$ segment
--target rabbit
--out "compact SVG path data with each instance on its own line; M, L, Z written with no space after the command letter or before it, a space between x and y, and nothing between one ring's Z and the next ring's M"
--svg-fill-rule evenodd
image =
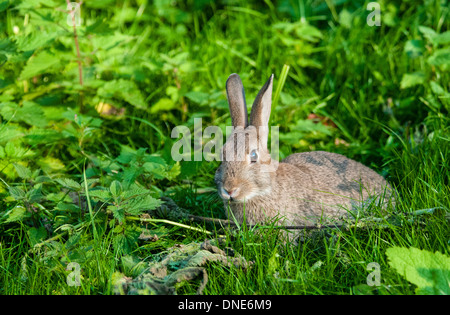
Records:
M298 153L293 154L280 161L271 158L267 146L269 130L268 126L271 109L271 101L274 75L272 74L257 95L252 107L249 121L243 85L239 75L231 73L226 83L226 91L232 121L233 131L227 139L221 150L221 163L216 172L214 179L220 196L223 200L226 214L228 219L251 225L263 223L277 217L276 224L285 226L321 224L339 218L346 218L351 211L361 207L372 198L383 198L387 200L393 196L391 187L383 177L364 165L339 154L321 151Z

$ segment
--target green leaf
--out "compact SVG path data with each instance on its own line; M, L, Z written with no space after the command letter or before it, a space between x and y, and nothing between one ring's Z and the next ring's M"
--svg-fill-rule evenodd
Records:
M444 88L434 81L431 81L430 84L430 86L433 92L438 95L446 95L447 93L444 89Z
M20 138L24 136L24 132L21 127L20 129L18 126L8 125L3 125L0 129L0 143L7 144L8 142L12 142L14 140ZM1 115L1 111L2 103L0 103L0 113Z
M422 56L424 51L425 51L425 46L423 41L421 40L411 40L407 41L404 47L404 52L411 58L416 58Z
M20 164L14 163L13 164L14 168L15 168L17 173L20 178L25 179L30 179L32 174L30 170L26 167Z
M180 176L181 170L181 166L179 162L178 162L175 164L168 170L167 175L167 179L170 180L174 180L179 174Z
M175 103L172 99L168 98L160 98L155 104L151 106L150 113L156 113L160 111L166 111L171 110L176 108L176 104Z
M45 228L41 226L42 227L37 228L33 227L27 231L28 235L29 236L31 245L33 246L37 244L43 240L47 235L47 232Z
M123 181L125 185L125 187L130 184L134 182L138 175L142 174L142 168L133 165L127 168L123 171Z
M320 30L313 26L307 23L299 23L297 27L295 29L296 34L301 38L308 41L312 42L316 42L320 40L319 39L323 38L323 36Z
M143 164L143 167L146 172L150 173L157 179L162 179L167 177L166 166L158 163L147 162Z
M416 293L421 294L429 294L450 295L450 257L438 252L433 253L425 250L421 250L413 247L409 248L399 247L394 247L387 249L386 254L389 260L389 265L410 282L417 286Z
M57 67L61 60L54 55L46 51L42 51L42 52L35 56L30 58L22 71L20 75L20 80L25 80L38 75L49 71Z
M450 43L450 31L447 31L438 35L433 38L433 42L437 44L446 44Z
M339 13L339 23L344 27L348 29L350 29L352 25L353 16L352 15L348 10L344 9Z
M11 222L20 221L24 218L27 212L26 213L26 208L20 205L17 205L9 212L8 217L6 221L7 223Z
M60 202L59 202L56 207L55 209L62 211L77 212L81 211L80 210L80 208L76 205L72 203Z
M73 180L69 178L60 178L55 180L64 187L68 188L72 190L78 191L82 188L80 184Z
M119 80L113 80L106 83L100 88L98 90L98 95L102 97L108 98L112 98L114 97L125 101L138 108L143 109L148 108L145 100L136 84L132 81L121 79Z
M64 139L66 137L62 133L55 130L49 129L45 129L37 128L29 131L30 132L26 135L25 140L28 144L33 145L45 143L48 144L56 142ZM45 117L43 116L42 116L44 120L45 126L47 125L47 121Z
M141 187L133 183L128 189L124 191L122 195L125 200L129 199L130 198L136 198L136 197L145 195L150 193L151 192L147 189Z
M37 165L45 172L43 173L50 173L64 170L65 166L62 161L56 158L49 156L40 159L36 161Z
M24 199L26 195L25 191L20 188L12 186L9 187L9 192L12 197L16 200L22 200Z
M27 198L28 202L32 203L35 202L39 202L43 197L42 193L41 192L41 184L38 184L36 188L31 189L27 194Z
M112 182L110 186L110 191L113 197L117 198L118 197L122 194L122 186L120 182L116 180Z
M424 73L422 72L415 72L413 73L405 73L402 78L400 85L401 89L412 87L416 85L424 84L426 78Z
M152 210L156 208L162 204L161 200L153 198L152 196L148 195L147 196L138 198L134 198L132 199L126 204L125 209L127 213L134 215L138 215L142 213L143 211Z
M197 91L191 91L183 95L192 101L198 104L203 105L207 104L210 96L210 94L208 93Z
M0 104L0 113L6 120L17 121L21 121L25 122L30 125L40 127L45 127L47 124L47 120L41 107L37 104L29 101L24 101L22 107L19 107L16 103L10 102L5 102Z
M25 51L36 50L36 49L48 46L49 43L53 42L55 38L59 35L57 32L50 33L41 31L37 32L32 32L26 36L22 36L18 37L17 42L17 49L21 51Z
M7 9L9 5L10 4L8 0L6 1L1 1L0 4L0 12L1 12Z
M427 60L427 62L431 65L438 66L445 65L449 65L450 63L450 48L446 48L444 49L440 49L435 51Z
M419 26L418 28L419 30L424 36L425 37L430 40L433 40L437 35L436 31L428 27L424 26Z
M94 190L89 190L89 196L95 199L98 199L103 202L108 202L111 198L111 196L110 191L103 189L96 189Z
M125 218L125 211L122 207L121 209L119 206L110 205L112 206L108 206L107 209L111 211L113 214L114 218L118 220L120 222L118 223L123 223L123 222Z

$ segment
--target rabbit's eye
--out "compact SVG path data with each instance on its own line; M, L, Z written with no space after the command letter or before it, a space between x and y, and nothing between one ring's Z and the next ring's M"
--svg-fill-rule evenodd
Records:
M251 163L256 163L258 159L258 154L256 150L252 150L250 154L250 159Z

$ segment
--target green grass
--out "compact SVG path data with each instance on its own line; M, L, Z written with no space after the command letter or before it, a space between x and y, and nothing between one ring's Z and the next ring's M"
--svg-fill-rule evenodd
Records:
M116 180L127 190L133 182L155 200L164 195L171 196L177 204L196 215L223 218L222 203L214 190L213 176L218 162L183 162L177 165L170 157L172 127L183 124L193 130L193 118L203 117L203 125L230 125L224 86L229 73L239 72L246 88L247 104L251 104L258 90L271 74L275 73L274 96L271 124L280 126L280 158L295 152L325 150L343 154L369 166L387 178L397 189L400 197L391 215L365 228L332 229L315 233L295 247L278 240L276 229L226 231L226 245L254 263L249 271L212 264L207 266L209 280L203 294L414 294L416 288L390 267L385 252L391 246L414 247L450 255L450 231L448 217L450 206L450 123L448 39L433 39L430 30L442 35L449 31L449 9L438 1L405 3L393 1L382 2L382 26L370 28L366 23L366 1L315 2L307 1L250 2L246 4L222 2L169 2L125 1L109 6L86 4L82 11L84 23L78 30L83 63L84 86L80 86L73 35L65 24L65 15L50 5L39 5L34 13L23 0L21 8L11 4L5 10L0 3L0 241L0 294L113 294L111 279L113 272L127 272L122 257L129 255L148 260L177 243L202 242L207 236L197 231L161 222L149 222L146 227L161 236L157 242L137 242L136 231L144 225L121 218L134 213L122 213L106 206L112 199L93 198L88 204L85 198L101 187L107 191ZM60 61L41 71L36 68L33 76L23 79L23 70L40 52L49 52ZM71 261L81 263L81 287L68 286L66 265ZM379 263L381 272L381 286L365 286L370 271L366 266L372 262ZM198 283L194 282L178 287L178 293L195 294ZM97 109L100 103L110 104L118 110L109 116ZM28 211L11 220L11 211L21 205ZM56 181L62 178L71 178L80 185L71 187ZM7 185L24 190L25 198L12 194ZM125 82L134 82L129 95L117 93L126 90ZM148 151L129 159L128 154L141 148ZM76 210L61 209L60 202L76 205ZM417 210L433 208L433 213L413 214ZM150 162L163 165L159 168L144 168ZM309 114L315 114L320 121L311 124ZM222 234L209 226L187 223ZM419 73L415 80L407 82L408 74ZM22 110L28 104L23 101L33 101L28 113ZM8 153L8 142L13 144L15 153ZM376 217L385 216L379 209L373 209ZM55 20L42 20L46 13Z

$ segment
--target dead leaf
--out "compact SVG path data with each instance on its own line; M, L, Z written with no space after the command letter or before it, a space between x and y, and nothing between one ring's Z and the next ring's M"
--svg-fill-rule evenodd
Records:
M241 256L233 251L231 256L214 244L216 241L206 240L202 243L194 242L187 244L177 244L158 255L153 261L149 262L144 272L134 279L129 278L122 275L113 277L114 293L119 294L176 294L175 286L180 283L192 281L201 277L201 283L197 290L197 294L202 294L208 280L207 270L203 267L210 263L217 263L229 267L233 266L237 268L248 269L254 263L247 261Z

